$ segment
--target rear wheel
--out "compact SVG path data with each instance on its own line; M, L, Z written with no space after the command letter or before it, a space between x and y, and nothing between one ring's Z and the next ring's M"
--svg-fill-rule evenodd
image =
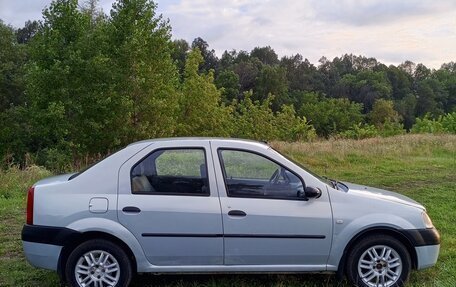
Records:
M347 276L352 283L357 286L368 287L395 287L402 286L409 276L411 268L411 260L407 248L401 242L390 236L386 235L379 235L375 236L371 236L361 239L353 248L347 260Z
M96 239L85 242L75 248L68 258L65 269L66 277L71 287L127 287L132 277L131 264L126 253L121 248L109 241L100 239Z

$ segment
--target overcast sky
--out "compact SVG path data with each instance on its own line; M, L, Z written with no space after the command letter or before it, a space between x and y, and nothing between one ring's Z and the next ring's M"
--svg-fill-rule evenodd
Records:
M456 0L274 0L229 0L221 1L199 0L160 0L158 4L158 12L170 20L174 38L183 38L190 42L196 37L202 37L220 56L223 51L232 49L249 51L256 46L270 46L281 56L299 53L316 65L321 55L331 59L346 53L374 57L384 63L397 65L407 60L424 64L429 67L438 68L445 62L456 61ZM51 0L0 0L0 20L19 28L29 19L41 19L41 11ZM104 12L109 13L113 0L99 0Z

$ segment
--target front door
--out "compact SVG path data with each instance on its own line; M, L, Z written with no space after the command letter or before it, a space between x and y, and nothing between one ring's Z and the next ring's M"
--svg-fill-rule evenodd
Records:
M150 263L154 265L161 266L223 265L223 235L219 198L214 180L214 170L208 143L186 141L184 146L175 146L181 144L174 142L154 144L150 147L136 155L121 167L119 178L118 218L121 223L134 234L140 243Z
M315 179L307 178L309 184L322 190L322 197L315 199L304 200L299 195L303 190L307 175L301 169L299 173L287 167L288 163L284 158L280 158L273 153L268 154L268 150L260 147L257 151L233 149L215 141L212 145L213 156L217 158L216 170L220 195L224 230L225 258L224 263L228 265L306 265L308 270L321 270L326 265L331 245L332 223L332 216L326 186Z

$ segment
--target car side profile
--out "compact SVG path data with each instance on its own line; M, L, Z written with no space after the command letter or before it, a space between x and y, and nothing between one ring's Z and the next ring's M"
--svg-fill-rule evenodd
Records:
M71 286L86 287L127 286L135 273L268 273L335 272L340 277L344 275L356 286L402 286L407 280L412 269L421 269L433 266L437 261L440 245L440 237L422 205L405 196L384 190L319 177L281 154L266 144L248 140L213 138L170 138L143 141L131 144L82 172L51 177L37 182L29 189L27 199L27 221L22 230L23 249L27 259L33 266L57 271L60 277Z

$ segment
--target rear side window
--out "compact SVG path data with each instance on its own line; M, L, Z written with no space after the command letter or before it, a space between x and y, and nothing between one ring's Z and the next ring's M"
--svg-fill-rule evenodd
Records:
M132 193L137 194L181 195L207 196L210 194L207 173L206 156L203 148L186 148L184 149L161 149L153 152L139 162L132 168L131 175L131 183Z

